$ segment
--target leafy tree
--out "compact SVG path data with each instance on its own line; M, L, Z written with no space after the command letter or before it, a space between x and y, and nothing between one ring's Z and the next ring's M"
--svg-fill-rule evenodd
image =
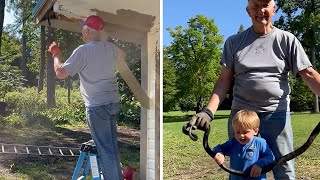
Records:
M14 66L15 60L21 58L20 54L19 54L21 47L19 40L15 37L4 31L2 35L2 41L1 52L3 52L0 61L0 99L3 99L5 95L9 92L16 90L19 90L22 86L24 80L21 76L21 70L16 66Z
M313 97L312 93L308 87L306 85L300 78L290 78L291 90L292 90L291 97L290 110L292 111L296 111L298 112L306 110L312 110L313 108L313 100L312 102Z
M167 53L166 47L164 48L163 49L163 55L164 53L163 60L163 111L168 112L166 111L176 110L177 102L175 98L176 94L177 94L176 83L177 79L176 74L176 70L174 67L174 62L169 59Z
M5 7L5 0L0 0L0 48L1 50L1 45L2 43L1 44L2 39L3 25L4 21ZM0 54L1 56L1 52L0 50Z
M19 41L16 37L11 35L5 31L2 35L2 44L1 49L2 55L0 59L0 99L1 99L9 92L20 89L21 88L24 81L24 80L21 76L21 70L17 67L19 66L15 66L15 60L21 58L20 53L21 46Z
M320 47L319 48L320 40L320 35L319 37L320 29L320 4L319 0L285 0L287 1L282 0L278 0L277 3L278 8L282 10L283 14L275 24L278 27L289 31L293 33L301 42L307 53L311 59L312 65L313 63L314 68L319 68L319 62L315 59L319 59L320 55L319 53ZM314 111L319 113L319 107L318 96L314 95ZM303 94L307 97L309 92L304 90Z
M7 93L21 89L23 84L24 80L22 76L20 76L21 72L17 67L13 66L0 64L0 100L4 98Z
M167 47L167 52L166 54L168 59L174 62L174 67L176 68L177 76L177 92L178 90L177 98L182 99L193 99L196 107L196 111L200 111L204 107L205 101L207 101L210 93L213 89L214 83L217 79L220 71L219 61L221 57L221 45L223 42L222 36L218 34L218 28L214 23L214 19L209 19L201 15L189 19L188 26L186 29L181 26L177 26L174 31L170 28L167 29L173 38L173 41L171 45Z
M41 26L41 30L40 39L41 43L40 56L40 65L39 69L38 86L38 93L40 93L43 89L44 83L44 79L45 63L45 53L46 49L45 34L45 26Z
M1 50L2 54L0 60L2 63L9 64L13 65L18 66L18 63L16 63L17 60L21 58L21 44L19 39L15 36L10 34L6 31L4 31L2 37L2 43Z
M15 21L12 26L8 27L12 34L19 34L21 37L21 42L22 46L21 51L21 59L19 60L21 71L22 69L22 75L28 80L25 82L25 86L34 86L37 82L35 77L36 75L31 72L32 67L30 67L34 59L38 59L39 53L40 40L38 35L40 30L38 25L36 25L31 17L32 9L35 5L37 1L35 0L8 0L8 9L14 12Z

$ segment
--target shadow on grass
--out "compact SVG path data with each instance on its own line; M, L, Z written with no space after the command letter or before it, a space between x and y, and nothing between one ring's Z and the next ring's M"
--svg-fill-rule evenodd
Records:
M59 180L70 179L73 173L78 157L41 156L16 155L4 154L0 154L0 169L10 169L11 171L8 177L12 175L12 173L18 176L16 179L24 179L28 176L28 179L47 180L55 179ZM16 131L0 131L1 142L9 144L18 144L42 146L63 147L71 147L78 148L84 142L86 142L92 138L88 130L81 129L76 130L60 127L56 127L48 130L30 129L20 129L16 134ZM123 164L132 166L138 169L140 157L139 137L133 137L123 132L118 132L119 140L119 145L122 162Z
M163 123L167 123L182 122L187 122L191 119L193 115L186 115L182 116L163 116ZM229 115L215 115L214 118L214 120L228 119L229 117Z
M0 164L4 167L9 169L9 166L11 171L9 177L14 176L17 180L21 179L26 179L45 180L53 180L57 179L65 180L70 179L73 173L74 168L77 161L77 157L69 157L47 156L36 156L16 155L14 156L6 155L1 158L6 160Z

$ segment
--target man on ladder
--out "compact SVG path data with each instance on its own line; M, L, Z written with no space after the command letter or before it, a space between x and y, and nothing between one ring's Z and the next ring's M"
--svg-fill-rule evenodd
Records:
M80 90L86 106L86 117L91 133L92 138L94 141L97 149L98 157L98 162L103 173L104 179L109 180L116 180L123 179L121 170L117 137L116 115L119 109L118 87L115 72L115 67L116 61L123 61L125 56L124 52L116 47L113 43L101 40L101 34L104 33L104 22L99 16L91 15L85 21L82 30L82 37L85 43L74 50L74 51L64 64L60 63L62 62L61 50L55 42L50 45L49 49L54 59L54 69L58 79L64 79L69 76L73 76L77 73L79 74L80 82L81 83Z

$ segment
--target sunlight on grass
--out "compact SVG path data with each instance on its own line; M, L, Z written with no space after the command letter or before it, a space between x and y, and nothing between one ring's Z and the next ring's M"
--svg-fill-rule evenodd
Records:
M220 169L206 152L203 148L202 143L203 131L195 131L199 138L196 142L191 140L188 136L184 135L181 130L183 125L188 121L194 112L183 113L181 112L169 112L163 114L163 175L164 179L226 179L228 178L228 174ZM298 179L320 179L320 173L318 169L320 166L320 158L317 157L320 149L320 145L319 136L317 138L309 149L303 154L296 159L296 174ZM294 143L295 149L301 146L306 141L314 127L318 124L320 118L319 114L300 114L292 114L292 124L294 132ZM216 120L211 123L211 133L209 139L209 145L212 147L227 140L227 121L230 111L219 111L215 114Z

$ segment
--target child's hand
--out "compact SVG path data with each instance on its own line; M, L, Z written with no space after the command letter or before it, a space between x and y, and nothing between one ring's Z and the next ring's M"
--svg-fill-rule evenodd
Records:
M221 153L217 153L214 158L215 162L219 165L221 165L224 161L225 158L223 154Z
M262 169L257 165L255 163L252 167L250 174L250 177L257 177L261 175L261 173Z

